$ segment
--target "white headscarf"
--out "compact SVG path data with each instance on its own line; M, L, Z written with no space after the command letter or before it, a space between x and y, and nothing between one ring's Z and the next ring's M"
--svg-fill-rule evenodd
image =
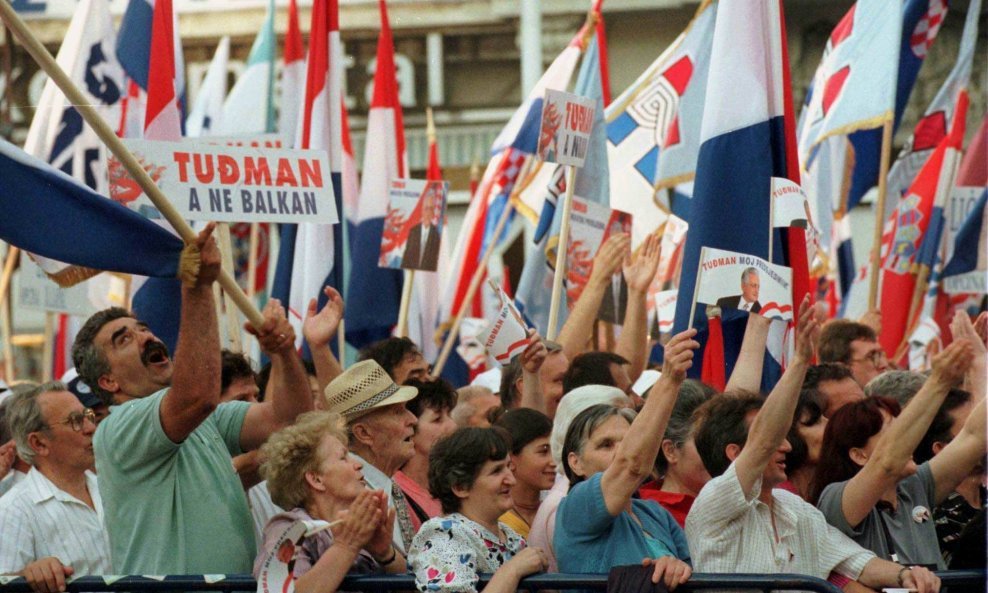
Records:
M571 423L578 414L594 405L607 404L618 406L630 406L630 401L626 394L616 387L601 385L587 385L575 389L565 394L558 405L554 419L550 440L551 453L559 474L563 475L563 468L561 458L565 437Z

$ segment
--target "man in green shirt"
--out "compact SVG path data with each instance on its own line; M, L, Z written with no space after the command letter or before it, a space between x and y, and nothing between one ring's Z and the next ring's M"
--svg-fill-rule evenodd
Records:
M272 300L264 310L264 324L259 328L248 327L272 361L270 397L263 403L230 402L221 404L221 367L219 333L212 288L220 269L220 255L212 236L212 223L197 238L201 264L196 283L183 285L180 325L175 360L171 360L165 347L144 324L123 308L112 308L94 314L80 331L73 348L73 360L81 377L106 403L115 405L94 436L94 447L114 570L117 574L192 574L249 573L256 550L251 520L242 486L232 466L231 456L259 447L272 432L293 422L297 415L313 408L306 373L295 351L294 333L279 302Z

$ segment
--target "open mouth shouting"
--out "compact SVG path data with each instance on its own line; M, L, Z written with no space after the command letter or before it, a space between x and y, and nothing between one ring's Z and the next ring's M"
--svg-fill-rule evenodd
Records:
M168 349L161 341L154 340L146 343L143 351L141 355L141 360L144 366L159 365L168 364L170 361L168 355Z

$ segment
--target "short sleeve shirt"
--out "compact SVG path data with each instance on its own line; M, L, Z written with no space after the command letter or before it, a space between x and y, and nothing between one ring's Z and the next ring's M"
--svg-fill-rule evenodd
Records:
M615 566L641 563L643 559L670 555L687 562L691 560L684 532L668 511L655 502L632 499L632 508L641 526L625 510L613 517L607 509L601 484L602 472L572 487L557 509L554 539L554 546L560 571L568 573L606 573Z
M890 548L886 533L892 537L891 545L897 556L897 562L911 565L922 564L942 570L946 567L941 555L935 522L932 515L935 488L935 484L929 463L918 466L917 473L902 480L897 484L897 502L895 510L880 510L876 505L859 525L853 527L848 524L841 507L843 493L848 481L830 484L822 492L817 505L829 523L861 545L882 558L891 560Z
M160 404L168 390L164 389L150 396L113 407L111 413L99 426L94 437L94 448L114 571L119 574L219 574L249 572L256 549L251 518L242 486L232 466L232 456L241 453L239 442L241 429L250 403L232 402L222 404L181 443L173 443L165 433L160 420Z

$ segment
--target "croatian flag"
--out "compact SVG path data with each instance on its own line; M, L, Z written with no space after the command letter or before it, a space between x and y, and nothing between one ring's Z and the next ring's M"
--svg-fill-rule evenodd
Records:
M186 122L187 137L196 137L212 135L221 125L223 114L223 104L226 97L227 85L227 75L230 41L228 36L224 36L218 45L195 100Z
M775 239L770 228L771 177L782 177L799 182L783 13L780 0L746 0L723 3L718 8L707 87L695 184L689 210L689 224L676 309L675 331L681 331L689 326L701 246L746 253L768 260L770 242ZM746 321L746 314L725 312L722 326L725 376L729 376L738 353ZM717 347L707 342L707 318L703 307L699 307L694 325L700 329L699 339L705 350ZM778 258L784 251L779 240L773 252ZM694 364L691 375L699 375L703 364Z
M379 0L381 28L378 44L373 96L368 117L367 134L361 190L356 210L352 215L353 231L350 236L353 269L360 270L348 279L346 322L348 343L358 348L388 336L397 321L403 281L402 270L377 267L385 216L387 212L391 180L407 176L404 129L394 61L394 45L384 0Z
M896 208L886 223L882 239L880 305L883 312L882 331L878 339L886 353L897 360L903 353L902 349L909 330L909 318L916 289L916 266L923 264L932 265L933 257L920 258L924 242L929 243L928 252L934 256L939 253L939 229L942 225L944 203L953 183L963 142L968 102L966 90L962 89L958 94L950 133L942 140L926 162L905 196L898 201Z
M606 126L604 119L604 92L601 74L599 40L595 34L583 57L574 90L575 94L595 100L594 118L584 166L576 170L574 194L589 201L606 206L610 205ZM518 307L533 325L546 334L550 333L548 326L553 274L549 264L555 264L555 254L558 243L562 221L562 208L556 208L556 201L546 199L535 238L537 253L526 259L516 295ZM556 165L555 183L553 189L558 189L560 198L565 192L564 166ZM560 330L567 317L568 308L561 307L556 334Z
M78 6L58 53L57 62L82 91L90 104L108 124L115 125L120 117L120 103L124 89L124 74L114 55L115 37L107 0L83 0ZM67 100L52 80L47 80L24 145L26 152L51 164L99 193L106 193L107 185L105 174L106 149L95 133L83 120L81 115ZM32 254L33 258L55 282L63 286L73 285L97 274L101 270L84 268Z
M305 54L299 24L298 10L296 0L290 0L288 10L288 18L283 57L284 62L281 77L281 99L279 105L278 133L293 142L298 128L299 110L300 102L296 99L302 95L305 83Z
M154 52L151 40L154 28L155 0L129 0L128 4L122 19L116 45L116 55L126 74L143 92L149 92L151 61ZM185 88L184 75L184 58L182 52L181 40L178 34L177 18L172 11L171 2L167 10L172 19L174 68L174 77L175 91L180 103L184 103Z
M171 279L176 277L183 243L178 237L131 210L96 193L76 180L41 160L31 156L8 142L0 140L0 172L4 181L0 194L0 206L5 214L0 219L0 239L24 250L52 259L83 267Z
M911 136L906 142L889 172L888 178L886 210L883 214L883 218L888 218L898 199L903 197L929 156L948 132L954 115L955 99L959 90L968 86L978 34L978 22L981 10L981 0L971 0L966 17L959 50L956 62L934 98L916 125Z
M275 131L274 103L275 53L276 38L274 32L274 0L269 0L266 16L250 50L245 69L236 82L225 102L223 122L219 129L220 133L225 135L270 133Z
M342 156L341 94L342 68L337 0L317 0L313 5L309 55L301 123L295 145L299 148L328 150L332 182L337 211L342 211L340 175ZM301 323L310 299L317 298L320 308L327 300L322 290L327 284L342 291L344 274L342 235L331 225L306 223L295 225L281 225L281 241L272 295L287 306L290 320L296 330L296 346L302 346Z
M153 24L150 40L151 50L149 66L148 88L144 130L144 138L150 140L175 141L180 139L182 121L176 84L176 54L174 40L178 37L174 30L175 21L170 0L155 0ZM132 305L134 311L173 352L177 344L181 306L181 286L179 280L172 278L147 278L146 280L134 279ZM171 233L170 228L162 218L159 223Z

